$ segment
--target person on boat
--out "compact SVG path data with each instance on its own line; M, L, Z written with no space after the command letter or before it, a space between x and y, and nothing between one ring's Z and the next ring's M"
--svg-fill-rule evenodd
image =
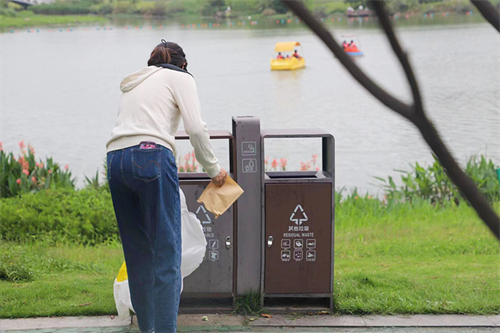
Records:
M282 52L279 52L277 58L278 59L284 59L284 58L281 53Z
M347 49L347 48L349 45L345 39L342 44L344 50Z
M353 40L351 40L351 41L345 49L345 52L351 53L355 53L360 52Z
M297 50L294 50L294 52L292 56L298 59L299 59L303 58L298 54Z

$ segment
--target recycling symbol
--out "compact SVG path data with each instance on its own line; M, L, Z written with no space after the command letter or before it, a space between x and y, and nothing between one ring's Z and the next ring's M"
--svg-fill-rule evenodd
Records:
M198 217L199 217L198 215L201 210L202 212L201 217L200 219L202 224L209 224L211 223L211 219L203 205L200 205L196 211L197 218Z
M290 218L290 221L294 222L297 225L301 225L305 222L308 221L308 218L304 210L300 204L298 204L294 210ZM300 218L300 215L302 215L302 218Z

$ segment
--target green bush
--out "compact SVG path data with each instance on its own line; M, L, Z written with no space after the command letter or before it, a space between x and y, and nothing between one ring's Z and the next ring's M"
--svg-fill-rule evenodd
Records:
M112 9L113 14L133 14L135 11L136 6L133 3L124 1L118 1Z
M55 163L52 158L47 158L44 164L41 160L37 163L36 161L34 148L29 145L27 152L23 141L20 142L21 155L16 159L12 152L6 154L0 142L0 197L8 197L15 196L21 193L34 192L44 189L53 188L75 188L75 181L67 165L62 169L59 164Z
M17 14L15 10L11 9L4 8L0 8L0 16L13 17L17 17Z
M157 1L151 11L151 15L158 16L166 16L167 14L167 5L165 1Z
M434 204L442 205L448 202L453 202L457 204L464 200L457 187L451 182L444 169L438 161L434 155L434 163L426 168L416 163L411 166L412 171L395 170L402 173L401 180L403 184L398 187L391 176L386 179L375 177L379 180L383 182L383 187L389 200L393 200L412 201L418 198L428 201ZM485 197L489 203L500 201L500 185L498 180L494 163L482 156L480 158L474 157L469 158L466 165L465 172L474 182L480 191Z
M205 5L205 6L202 10L202 15L207 16L212 16L216 14L218 12L223 12L227 7L225 0L208 0Z
M105 4L101 6L100 6L98 10L98 14L103 15L107 15L112 13L113 11L113 6L110 4Z
M0 226L0 237L4 240L22 242L45 241L53 243L72 243L88 245L94 245L117 240L119 236L110 193L105 190L84 189L76 191L71 189L50 190L24 194L18 197L0 199L0 218L2 222Z
M70 3L72 2L57 2L50 4L43 4L31 7L32 11L37 14L52 15L83 15L90 14L90 8L91 4L86 2Z

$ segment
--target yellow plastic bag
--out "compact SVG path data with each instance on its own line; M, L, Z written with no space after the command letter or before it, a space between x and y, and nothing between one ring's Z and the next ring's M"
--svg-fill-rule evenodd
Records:
M120 318L126 318L130 317L129 309L133 311L133 307L132 307L129 289L128 278L125 261L121 267L117 276L114 283L113 290L116 308Z
M231 177L227 176L225 184L221 187L216 186L212 181L198 199L198 203L203 203L206 209L214 214L216 219L226 211L244 192L243 190Z

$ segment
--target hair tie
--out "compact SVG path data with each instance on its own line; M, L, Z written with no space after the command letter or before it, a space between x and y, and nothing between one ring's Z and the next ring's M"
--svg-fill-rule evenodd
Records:
M166 41L163 39L161 39L161 42L164 46L166 49L168 46L167 41Z

